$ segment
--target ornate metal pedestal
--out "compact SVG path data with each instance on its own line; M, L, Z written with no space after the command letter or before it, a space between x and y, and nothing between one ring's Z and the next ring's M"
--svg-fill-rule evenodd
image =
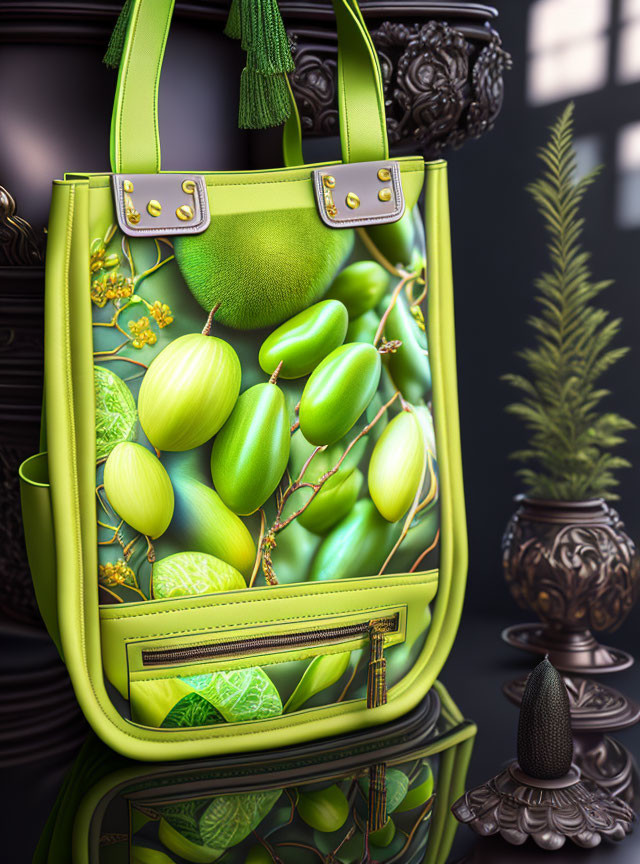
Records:
M630 831L634 819L633 810L616 789L594 782L589 772L595 762L572 743L572 725L575 719L581 730L588 728L592 713L582 697L588 688L568 691L561 675L548 660L543 660L529 676L507 690L507 696L521 705L518 733L518 759L489 781L465 793L453 806L454 815L481 836L499 835L510 844L521 845L530 837L544 850L558 850L569 839L579 847L594 848L604 839L622 841ZM611 717L628 717L629 709L620 697L610 708ZM571 760L582 756L585 771ZM604 695L591 699L608 698Z
M574 759L584 777L611 794L620 797L632 806L640 793L640 784L633 758L627 749L618 741L610 737L609 733L631 727L640 721L640 706L613 688L592 680L564 675L563 680L568 692L574 741ZM506 696L515 706L520 706L526 682L526 675L505 685L503 689Z

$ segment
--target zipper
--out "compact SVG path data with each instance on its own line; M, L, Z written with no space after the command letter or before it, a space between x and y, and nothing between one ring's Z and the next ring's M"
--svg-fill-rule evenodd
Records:
M150 649L142 651L142 663L144 667L164 666L194 661L203 661L240 656L272 650L329 644L348 640L358 636L369 635L371 643L371 659L370 664L375 662L377 668L386 663L383 657L384 637L386 633L396 632L398 628L398 615L344 626L291 633L241 639L205 645L199 645L174 649Z

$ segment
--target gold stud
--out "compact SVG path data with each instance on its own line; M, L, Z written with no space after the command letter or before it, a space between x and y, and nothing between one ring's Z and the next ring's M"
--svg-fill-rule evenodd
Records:
M391 180L391 172L386 168L381 168L378 172L378 176L379 180L383 182L387 182Z
M159 201L155 199L153 199L148 202L147 209L150 215L154 217L158 217L161 213L162 207Z
M192 207L188 205L182 205L176 209L176 214L177 218L182 221L190 221L194 216L194 212Z
M385 188L379 191L378 197L381 202L389 202L392 197L392 192L390 188Z
M182 184L182 189L185 193L190 194L194 194L196 189L196 185L194 181L190 179L185 179Z
M135 225L139 223L141 218L139 212L133 208L128 208L126 216L127 220L130 224Z
M134 186L133 182L129 180L125 180L123 183L123 189L125 193L132 193L134 190Z
M355 209L359 208L360 204L360 199L356 193L350 192L346 197L346 202L347 206L351 209Z
M324 175L323 180L324 186L330 189L335 188L336 182L335 178L331 175Z

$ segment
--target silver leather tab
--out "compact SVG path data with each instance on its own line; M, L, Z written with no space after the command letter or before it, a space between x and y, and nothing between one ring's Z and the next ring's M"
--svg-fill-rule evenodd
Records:
M210 213L205 178L199 175L166 173L162 174L113 174L112 179L118 225L126 235L152 237L179 234L195 234L203 232L210 225Z
M313 170L313 181L319 213L325 224L332 228L352 228L391 223L399 220L405 212L405 204L399 162L391 160L377 162L349 163Z

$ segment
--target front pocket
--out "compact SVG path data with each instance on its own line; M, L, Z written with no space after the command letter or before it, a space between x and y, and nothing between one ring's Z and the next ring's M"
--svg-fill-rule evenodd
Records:
M100 607L102 651L105 675L130 706L123 705L121 714L139 725L160 728L173 707L187 696L178 725L208 725L218 716L196 696L208 699L218 713L231 688L237 687L241 704L236 712L223 712L220 734L226 737L244 720L255 720L246 699L254 698L266 705L264 713L246 733L261 739L268 726L283 730L299 723L367 711L367 690L370 705L382 704L385 683L392 703L395 688L413 667L422 649L430 624L429 606L437 591L438 571L385 575L320 583L300 583L124 604L106 604ZM374 652L371 658L372 623L382 621L382 633L373 637ZM217 685L225 692L221 695L212 693ZM188 729L166 729L175 735ZM187 723L189 712L197 722Z
M267 628L232 629L219 633L129 643L127 647L129 690L132 718L143 725L170 727L261 720L310 707L320 707L366 695L367 707L374 708L387 703L386 652L392 646L403 643L406 633L406 608L375 610L330 620L324 618L305 623L303 628L293 630L290 624Z

